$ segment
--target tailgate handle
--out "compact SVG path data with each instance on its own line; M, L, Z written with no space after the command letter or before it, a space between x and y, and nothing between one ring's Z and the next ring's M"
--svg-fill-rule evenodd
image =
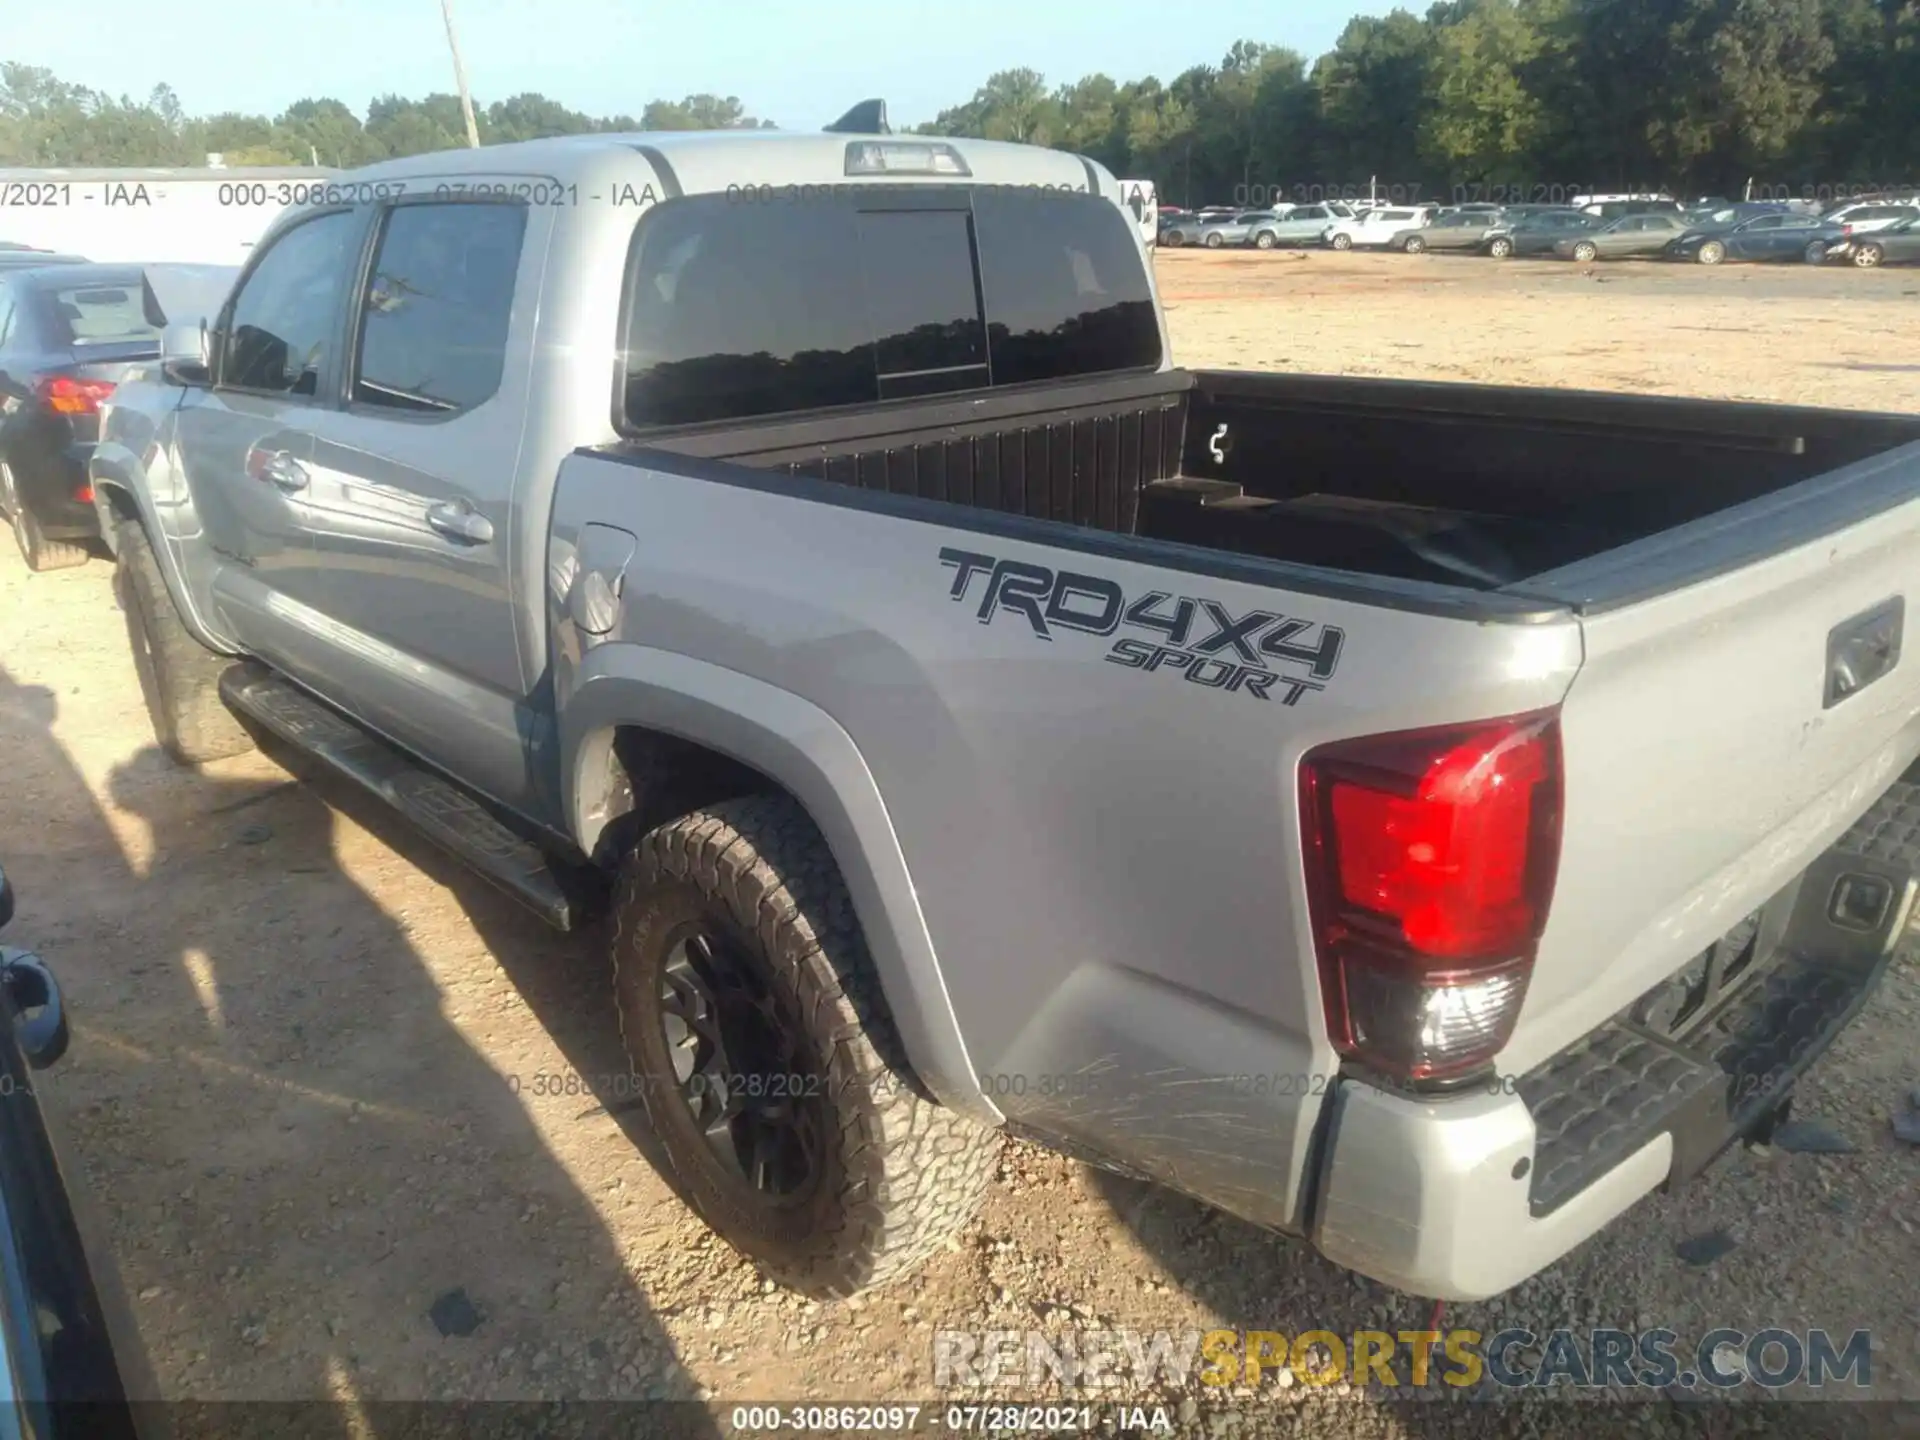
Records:
M1893 671L1900 658L1904 615L1904 597L1897 596L1832 628L1828 638L1823 709L1831 709Z

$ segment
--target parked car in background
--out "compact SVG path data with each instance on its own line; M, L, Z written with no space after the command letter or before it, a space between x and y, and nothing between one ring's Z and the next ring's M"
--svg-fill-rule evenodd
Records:
M1322 242L1331 226L1351 216L1339 214L1334 207L1327 205L1304 205L1288 207L1285 214L1277 212L1274 218L1257 223L1251 230L1248 243L1262 249L1284 246L1316 245Z
M18 245L0 246L0 269L23 269L53 265L84 264L89 262L82 256Z
M1611 259L1660 255L1670 242L1686 231L1685 223L1678 214L1655 213L1623 216L1589 233L1563 236L1553 244L1553 254L1584 263L1603 258Z
M1870 234L1891 228L1905 221L1920 217L1920 205L1904 203L1877 202L1849 206L1827 213L1826 219L1841 226L1849 236Z
M1842 227L1818 217L1787 213L1759 215L1723 229L1711 227L1688 229L1668 243L1665 253L1671 258L1713 265L1731 261L1804 260L1809 263L1823 263L1831 243L1845 237Z
M1530 213L1511 221L1503 220L1487 230L1478 247L1480 251L1499 260L1515 256L1534 256L1550 253L1559 239L1587 234L1603 228L1606 223L1599 218L1571 208L1548 208Z
M1845 260L1860 268L1874 268L1884 264L1908 264L1920 262L1920 219L1905 221L1869 234L1845 236L1828 246L1828 260Z
M1501 223L1501 214L1497 208L1458 207L1441 211L1428 225L1408 227L1388 247L1414 255L1429 250L1471 250L1479 247L1489 232Z
M1757 217L1765 215L1781 215L1791 213L1786 205L1780 202L1729 202L1718 206L1690 208L1682 213L1690 229L1726 231Z
M1336 250L1347 250L1353 248L1382 248L1390 246L1410 229L1424 226L1431 217L1431 211L1421 207L1395 207L1369 212L1352 219L1337 221L1329 227L1326 236L1327 243Z
M28 568L37 572L83 564L88 553L83 543L100 533L86 466L99 432L101 408L130 370L159 358L161 331L169 321L207 318L217 312L239 270L236 266L155 265L150 267L80 263L0 272L0 503Z
M1681 215L1684 209L1677 201L1662 197L1614 197L1593 199L1577 207L1604 220L1610 221L1631 216L1664 214Z
M1162 235L1162 242L1170 246L1203 246L1209 248L1243 244L1256 221L1272 217L1270 212L1202 211L1169 227Z

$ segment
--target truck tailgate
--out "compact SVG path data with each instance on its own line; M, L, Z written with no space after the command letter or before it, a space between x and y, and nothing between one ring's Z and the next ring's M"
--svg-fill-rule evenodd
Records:
M1584 662L1564 702L1565 825L1556 891L1521 1020L1501 1066L1518 1074L1566 1045L1670 975L1760 906L1863 814L1920 751L1920 654L1901 654L1900 643L1920 582L1920 446L1813 481L1799 497L1785 495L1669 534L1614 561L1615 579L1635 575L1634 587L1667 556L1691 568L1691 582L1637 599L1593 600L1583 618ZM1564 571L1557 593L1577 604L1604 591L1591 569L1577 581ZM1742 558L1703 576L1702 553ZM1529 588L1555 594L1554 576Z

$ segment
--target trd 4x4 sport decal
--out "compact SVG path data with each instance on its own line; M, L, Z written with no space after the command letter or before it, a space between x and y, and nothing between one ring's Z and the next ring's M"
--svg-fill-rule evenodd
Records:
M1152 591L1129 598L1113 580L947 547L939 552L942 565L955 571L949 598L958 603L978 598L976 619L986 625L1005 612L1024 620L1038 639L1052 641L1055 629L1110 637L1128 626L1154 638L1116 638L1105 658L1111 663L1144 672L1180 673L1189 684L1294 705L1307 693L1322 690L1336 670L1345 639L1341 627L1259 610L1237 617L1215 600Z

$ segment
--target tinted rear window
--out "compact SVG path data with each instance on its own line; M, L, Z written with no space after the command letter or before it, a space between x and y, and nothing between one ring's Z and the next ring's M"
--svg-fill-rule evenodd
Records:
M155 306L150 306L144 279L137 274L129 281L53 288L46 293L45 306L54 323L55 344L75 347L156 340L166 321Z
M1100 196L1012 191L874 192L770 210L708 194L666 202L640 225L630 274L625 327L624 422L630 428L732 420L1158 366L1161 354L1157 320L1129 218Z

